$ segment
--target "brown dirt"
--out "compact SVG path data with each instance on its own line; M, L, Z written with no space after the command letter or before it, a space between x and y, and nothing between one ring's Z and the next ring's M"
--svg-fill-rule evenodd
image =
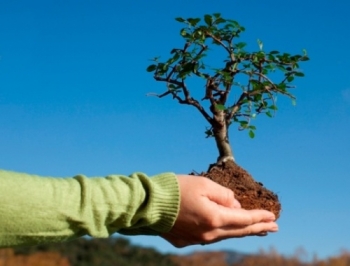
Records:
M256 182L250 174L245 170L232 161L228 161L220 165L216 165L210 168L207 173L201 173L201 175L205 176L218 183L233 190L235 197L241 204L242 208L249 210L256 209L262 209L270 211L274 213L277 219L280 215L281 209L281 205L276 194L269 190L264 187L262 183Z

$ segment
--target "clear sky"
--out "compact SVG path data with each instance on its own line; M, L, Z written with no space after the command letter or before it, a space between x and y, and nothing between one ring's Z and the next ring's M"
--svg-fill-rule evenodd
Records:
M81 173L91 176L101 176L114 173L127 175L138 170L151 175L166 171L181 173L206 170L208 165L214 162L217 156L213 139L206 139L204 133L206 122L193 108L179 105L170 99L159 99L145 96L149 92L162 92L164 85L155 82L145 70L152 57L160 55L166 58L171 49L183 44L179 33L180 25L174 17L200 17L205 14L219 12L223 17L237 20L247 29L241 38L253 48L258 38L263 41L265 49L299 53L305 48L312 59L301 66L307 77L296 80L297 106L292 106L289 100L278 98L279 110L274 118L258 117L255 123L257 130L255 139L251 140L245 132L239 132L233 126L230 135L237 162L268 187L278 193L284 209L279 222L280 232L263 238L253 237L229 240L203 247L196 246L178 250L157 237L133 237L134 243L156 247L159 251L184 253L196 250L214 250L221 249L254 252L274 246L279 252L289 255L302 245L310 254L316 253L322 257L337 254L343 248L350 250L350 66L350 34L350 4L347 0L329 1L226 0L210 1L189 0L170 1L152 0L125 1L0 1L0 168L52 176L71 176ZM204 87L198 83L198 91Z

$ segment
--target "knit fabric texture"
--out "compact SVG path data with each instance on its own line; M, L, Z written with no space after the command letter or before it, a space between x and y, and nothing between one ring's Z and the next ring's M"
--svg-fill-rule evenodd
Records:
M0 247L4 247L24 245L31 245L50 242L60 242L87 235L100 238L105 238L116 232L131 235L141 234L150 235L158 235L163 232L169 231L173 226L179 211L180 201L180 192L176 176L172 173L165 173L150 177L142 173L135 173L129 176L115 175L88 178L82 174L74 177L64 178L43 177L35 175L0 170Z

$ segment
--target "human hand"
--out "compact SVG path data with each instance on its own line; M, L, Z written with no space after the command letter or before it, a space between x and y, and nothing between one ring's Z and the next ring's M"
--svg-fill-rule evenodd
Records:
M181 196L180 211L173 227L170 231L161 235L165 239L176 247L183 247L196 244L208 244L229 238L241 237L255 235L263 236L270 232L274 232L278 231L278 227L276 223L274 214L268 211L262 210L246 210L242 209L238 201L234 198L234 194L231 190L216 183L205 177L186 175L178 175Z

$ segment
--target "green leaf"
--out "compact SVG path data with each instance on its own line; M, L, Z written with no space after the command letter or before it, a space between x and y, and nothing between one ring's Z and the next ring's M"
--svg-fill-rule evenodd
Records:
M260 51L264 50L263 49L263 45L262 41L258 39L257 41L259 46Z
M205 132L206 136L206 138L213 137L214 136L212 130L213 129L208 128L210 129L207 128Z
M148 66L146 70L148 72L153 72L157 67L157 66L153 64L153 65Z
M195 64L191 62L189 62L185 64L184 65L182 69L183 71L188 72L192 71L194 68Z
M168 86L171 90L175 90L176 88L177 87L173 84L169 84Z
M266 115L271 118L272 118L272 114L268 111L267 113L266 111Z
M226 107L224 105L220 104L216 104L215 106L216 110L218 110L222 111L226 110Z
M216 25L217 24L224 23L226 22L226 20L222 18L219 18L215 20Z
M278 63L277 67L278 69L284 72L286 71L285 67L283 65L279 65Z
M292 99L292 105L295 106L296 106L296 99Z
M180 22L185 22L186 20L180 17L178 17L174 19L177 21Z
M208 15L205 15L204 18L205 21L208 26L211 26L212 24L212 16Z
M286 91L287 87L288 86L284 83L280 83L276 85L277 87L278 88L283 91Z
M240 26L238 22L234 20L228 19L226 20L231 23L234 27L239 27Z
M269 53L271 54L273 55L274 54L279 54L281 52L274 50Z
M271 54L268 54L268 59L271 61L275 61L275 56Z
M180 58L180 54L176 53L173 58L174 62L178 60Z
M294 74L296 75L294 76L303 77L306 75L304 73L300 72L295 72Z
M254 138L255 136L254 132L251 130L249 130L249 136L250 138Z
M287 79L288 82L292 82L294 79L294 77L293 76L289 76Z
M299 68L299 64L298 63L294 63L293 66L294 69L298 69Z
M189 22L191 26L195 27L200 20L199 18L194 18L196 19L192 18L189 18L187 21Z
M265 68L262 70L262 72L266 77L270 71L269 69Z
M193 35L198 41L199 38L200 40L203 35L203 32L200 30L198 30L194 32Z
M262 51L261 51L256 54L256 55L259 60L263 60L265 57L265 53Z
M166 72L168 69L169 65L167 64L163 64L161 68L162 68L162 70Z
M180 32L180 35L184 37L188 34L187 33L186 29L182 29Z
M291 60L296 61L301 60L299 59L303 56L299 55L295 55L291 57Z
M242 42L238 42L240 43L235 44L235 46L237 49L241 49L245 47L246 45L246 43Z

